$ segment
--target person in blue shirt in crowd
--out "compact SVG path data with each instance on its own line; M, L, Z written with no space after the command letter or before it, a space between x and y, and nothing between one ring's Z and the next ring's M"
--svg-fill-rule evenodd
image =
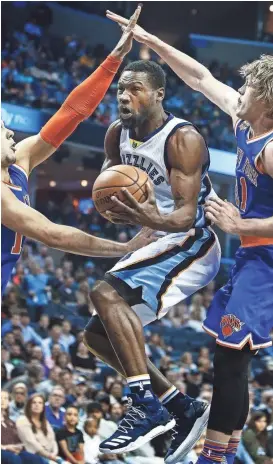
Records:
M65 413L65 409L63 406L65 402L65 394L64 389L60 386L55 386L52 390L49 396L48 402L47 402L45 407L46 417L55 432L63 427L64 423Z

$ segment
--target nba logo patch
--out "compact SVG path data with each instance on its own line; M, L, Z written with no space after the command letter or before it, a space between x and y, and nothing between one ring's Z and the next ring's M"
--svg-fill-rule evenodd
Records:
M230 314L222 316L220 324L224 338L226 338L230 336L235 332L239 332L242 328L245 323L240 321L236 316L232 314Z

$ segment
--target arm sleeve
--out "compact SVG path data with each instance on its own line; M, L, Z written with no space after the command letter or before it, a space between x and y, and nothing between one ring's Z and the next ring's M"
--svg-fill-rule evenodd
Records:
M122 61L117 60L110 55L106 59L90 76L72 91L56 114L51 118L41 130L40 135L45 142L57 148L72 134L81 121L89 117L95 110L104 97Z

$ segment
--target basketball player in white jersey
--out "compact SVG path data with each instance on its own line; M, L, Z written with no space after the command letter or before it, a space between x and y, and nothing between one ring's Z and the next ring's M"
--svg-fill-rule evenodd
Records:
M263 55L258 59L243 66L240 71L245 84L237 91L214 78L210 72L200 63L137 26L134 30L134 38L152 48L176 73L187 85L202 93L232 118L237 142L236 185L235 195L237 208L230 203L217 199L208 201L206 207L207 216L224 231L241 236L241 245L235 254L235 264L232 269L227 284L217 292L209 308L204 327L217 341L214 358L214 388L207 433L203 451L198 460L198 464L211 464L217 462L233 464L242 432L249 410L248 374L250 361L257 350L272 344L270 334L273 324L273 133L273 55ZM109 12L107 16L123 25L127 25L127 20Z
M149 197L143 206L142 218L137 213L132 221L138 223L144 222L162 235L158 241L124 257L94 288L90 295L97 311L85 329L85 341L90 350L125 377L131 390L132 407L113 436L103 442L99 448L106 453L121 453L134 450L152 438L174 427L173 413L177 416L177 440L174 441L168 456L170 460L191 430L191 440L188 444L188 449L196 442L206 424L209 413L207 406L182 394L149 362L145 356L143 326L164 316L169 308L188 297L209 283L218 272L220 261L220 247L215 234L207 226L203 208L206 199L213 194L207 173L209 166L209 152L203 137L191 123L166 113L162 105L165 91L165 74L159 65L150 61L139 61L129 64L123 71L119 81L117 94L120 118L110 126L106 135L105 144L106 158L103 169L123 163L135 166L147 172L150 179ZM128 222L128 216L109 214L109 218L114 222ZM195 236L186 234L191 228L195 228Z

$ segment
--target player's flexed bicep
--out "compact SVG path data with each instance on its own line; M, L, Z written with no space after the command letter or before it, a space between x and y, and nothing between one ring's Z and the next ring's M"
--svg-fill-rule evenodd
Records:
M120 151L120 136L122 127L120 120L115 120L109 127L107 131L105 136L104 145L105 159L102 167L101 172L113 166L121 164Z
M173 214L173 221L182 222L184 228L188 228L193 225L196 215L197 206L201 185L202 167L208 160L208 151L203 138L192 126L185 126L177 131L170 139L168 143L168 160L170 168L170 181L173 195L176 207L176 211Z

